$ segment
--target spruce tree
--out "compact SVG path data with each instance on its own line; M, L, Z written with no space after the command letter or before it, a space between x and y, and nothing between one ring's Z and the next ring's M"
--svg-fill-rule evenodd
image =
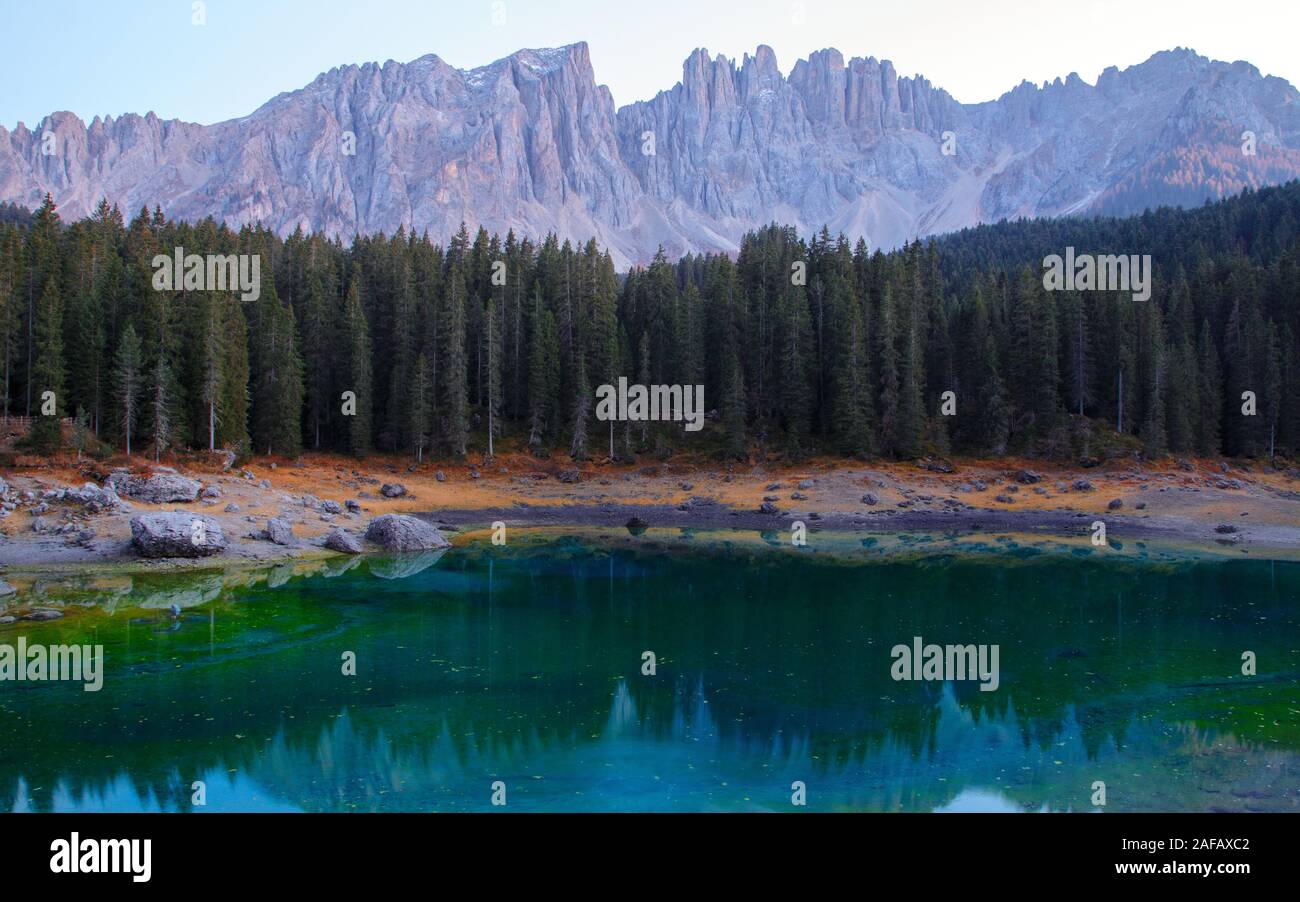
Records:
M588 420L592 399L591 389L588 380L585 360L578 356L578 372L574 382L574 389L572 403L573 414L572 419L572 436L570 446L570 457L576 461L585 461L588 456L587 446L588 440Z
M130 456L133 430L141 408L143 384L141 343L132 325L128 324L122 334L115 358L114 375L115 395L117 406L117 423L124 437L126 454Z
M64 368L62 334L62 301L56 278L51 276L46 282L34 314L33 335L33 358L30 383L34 390L39 412L33 421L31 439L34 448L44 453L56 451L62 444L61 418L64 408Z
M485 313L485 353L487 373L487 385L486 400L488 452L487 457L489 461L495 456L495 440L500 433L501 425L500 421L503 405L502 399L503 379L502 373L503 357L501 345L500 312L495 295L489 300Z
M442 410L446 420L445 444L448 451L454 458L463 458L467 452L469 425L469 409L467 387L468 363L466 351L466 303L464 278L458 264L454 263L446 284L446 295L443 316L443 345L441 370L445 375Z
M423 462L423 453L426 446L430 429L431 408L430 401L433 391L427 358L421 353L416 360L409 393L409 424L407 432L414 446L417 464Z
M352 274L345 304L343 318L343 348L345 363L341 370L343 391L353 393L351 400L355 407L344 419L347 451L355 455L364 455L370 448L372 397L372 368L370 334L361 299L362 276L358 267Z

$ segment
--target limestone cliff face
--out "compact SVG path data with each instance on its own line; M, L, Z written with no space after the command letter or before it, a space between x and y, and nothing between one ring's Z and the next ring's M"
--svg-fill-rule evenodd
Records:
M662 244L668 252L734 250L745 230L775 220L808 232L823 226L886 248L915 237L1009 217L1139 211L1151 202L1187 203L1300 176L1300 99L1295 88L1244 63L1216 63L1185 50L1167 51L1123 72L1111 67L1090 87L1075 75L1038 87L1024 83L993 102L965 106L921 77L900 79L890 62L819 50L783 76L770 47L735 62L697 49L684 63L681 83L649 100L616 109L607 89L597 84L585 43L520 52L484 67L459 71L431 54L406 64L347 66L324 73L303 89L277 96L249 116L208 126L135 115L83 122L69 113L53 113L32 129L0 130L0 199L35 206L50 191L66 217L84 216L104 196L130 213L160 204L170 217L194 220L210 215L234 226L260 221L284 233L300 226L342 236L408 227L444 240L464 222L538 237L552 231L578 242L594 236L623 264L648 260ZM1241 152L1244 131L1255 133L1256 155ZM42 154L45 133L55 136L55 154ZM944 135L951 132L957 152L944 154Z

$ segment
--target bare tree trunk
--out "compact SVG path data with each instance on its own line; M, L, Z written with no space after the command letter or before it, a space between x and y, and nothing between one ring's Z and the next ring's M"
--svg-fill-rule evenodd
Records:
M1118 402L1117 431L1122 434L1123 432L1123 369L1121 368L1119 372L1118 393Z

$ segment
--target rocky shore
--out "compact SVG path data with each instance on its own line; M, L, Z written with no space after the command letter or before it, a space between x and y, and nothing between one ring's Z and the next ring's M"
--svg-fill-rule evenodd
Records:
M107 564L162 569L379 552L429 551L450 544L443 533L504 523L508 527L583 526L637 530L659 527L780 531L802 522L809 531L1006 533L1025 532L1077 537L1090 535L1100 520L1112 540L1156 538L1208 547L1226 553L1300 559L1300 472L1222 461L1113 462L1100 467L1051 468L1025 461L928 461L917 464L865 465L826 460L799 466L717 467L688 462L632 467L551 464L520 455L475 464L412 466L404 461L307 455L297 461L259 460L238 469L229 457L204 466L137 465L98 471L84 464L13 467L0 478L0 568L12 572Z

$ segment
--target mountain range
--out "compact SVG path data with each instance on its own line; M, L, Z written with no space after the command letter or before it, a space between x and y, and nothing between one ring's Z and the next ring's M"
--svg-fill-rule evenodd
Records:
M333 68L300 90L280 94L248 116L207 126L144 115L96 118L88 125L68 111L49 114L34 128L0 129L0 199L34 208L49 191L66 218L86 215L104 197L131 215L144 205L190 221L210 216L236 227L259 222L284 235L300 227L342 237L407 228L443 241L464 223L538 238L549 232L580 242L595 237L621 266L648 261L662 245L670 257L690 251L735 251L744 232L774 220L809 233L824 226L886 250L910 239L1006 218L1130 213L1163 203L1186 205L1300 177L1300 95L1292 85L1245 62L1216 62L1179 47L1126 69L1106 68L1091 86L1075 74L1038 86L1025 82L993 101L965 105L922 77L900 77L891 62L818 50L784 75L766 45L738 62L697 49L684 63L681 82L651 99L616 108L610 90L597 83L585 42L558 48L521 51L478 69L458 70L436 56Z

